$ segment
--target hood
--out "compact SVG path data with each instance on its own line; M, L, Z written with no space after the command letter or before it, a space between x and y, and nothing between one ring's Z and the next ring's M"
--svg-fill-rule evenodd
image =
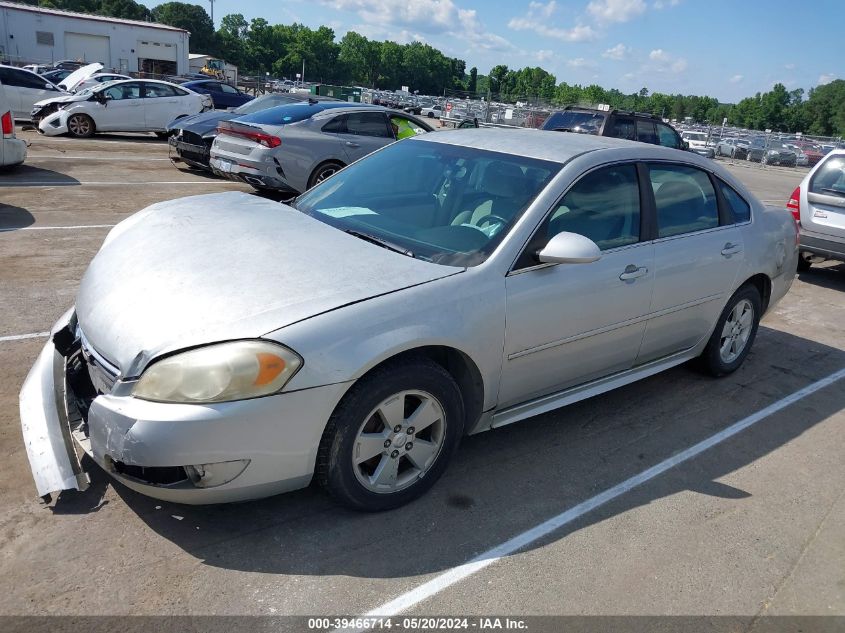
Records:
M167 128L169 130L186 130L202 136L215 130L219 122L233 119L241 115L228 111L213 110L178 119L170 123Z
M79 82L83 81L104 68L103 64L99 63L94 63L84 66L73 72L60 82L58 86L67 90L72 90Z
M54 97L36 102L33 106L33 108L40 107L54 103L68 103L76 101L85 101L90 95L80 97L79 95L71 94L67 94L59 97Z
M152 358L166 352L219 341L258 337L301 320L347 305L461 272L463 269L425 262L399 254L349 235L285 205L238 192L184 198L153 205L115 226L82 278L76 304L78 322L91 346L120 369L123 376L137 376Z

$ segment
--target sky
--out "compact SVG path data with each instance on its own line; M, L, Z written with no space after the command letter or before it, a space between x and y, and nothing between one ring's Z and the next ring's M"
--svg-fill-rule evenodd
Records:
M215 25L227 13L241 13L248 20L261 16L272 24L299 22L313 28L324 25L334 28L338 41L349 29L379 40L387 39L402 43L418 40L438 48L448 56L461 58L484 75L497 63L516 68L538 65L555 75L558 82L600 85L630 93L646 87L648 91L708 95L727 103L768 90L779 81L790 90L805 89L845 76L845 40L841 34L845 18L845 3L841 0L698 0L556 0L523 2L515 0L214 0ZM210 11L209 0L196 1ZM150 8L162 2L145 2Z

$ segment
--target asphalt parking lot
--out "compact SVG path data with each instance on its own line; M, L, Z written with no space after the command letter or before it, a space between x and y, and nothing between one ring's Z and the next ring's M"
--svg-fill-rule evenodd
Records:
M72 304L78 281L111 226L149 204L177 197L249 187L176 170L167 159L167 144L152 137L102 136L87 141L42 137L28 132L20 135L33 143L25 166L0 174L0 476L0 615L359 615L400 603L406 615L845 615L845 377L789 397L845 368L845 266L825 264L799 275L787 297L763 320L753 351L738 373L716 381L683 366L611 393L492 432L466 438L445 477L423 499L389 514L359 514L337 508L315 487L261 501L208 507L179 506L146 498L116 484L89 462L93 485L84 493L63 493L49 508L38 504L19 430L18 391L53 322ZM739 163L727 166L763 200L782 206L806 171ZM591 509L599 495L748 418L754 423ZM558 529L525 533L575 507ZM526 546L492 549L520 536ZM483 564L460 567L479 556Z

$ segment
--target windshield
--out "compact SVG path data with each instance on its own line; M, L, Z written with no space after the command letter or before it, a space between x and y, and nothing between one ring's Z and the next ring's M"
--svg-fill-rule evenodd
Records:
M605 114L601 112L564 111L552 113L546 120L542 129L547 130L569 131L592 134L599 134L605 119Z
M409 140L398 142L353 164L298 198L295 205L297 209L332 226L379 240L423 260L454 266L475 266L486 260L532 201L560 169L561 164L517 156L434 142Z
M682 137L687 140L700 141L707 141L707 135L703 133L685 132Z
M814 193L829 194L841 196L845 196L845 156L833 156L825 160L815 173L809 183L809 192Z

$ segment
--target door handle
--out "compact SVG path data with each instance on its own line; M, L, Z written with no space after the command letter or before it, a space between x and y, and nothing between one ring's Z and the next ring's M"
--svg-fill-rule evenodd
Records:
M620 280L625 281L633 280L644 276L648 274L648 267L638 267L632 264L627 266L625 270L619 277Z
M738 253L742 251L742 246L739 244L734 244L729 242L726 243L721 251L721 253L724 257L729 258L733 255Z
M361 146L357 143L351 142L352 141L347 141L345 142L346 146L356 148L360 147Z

